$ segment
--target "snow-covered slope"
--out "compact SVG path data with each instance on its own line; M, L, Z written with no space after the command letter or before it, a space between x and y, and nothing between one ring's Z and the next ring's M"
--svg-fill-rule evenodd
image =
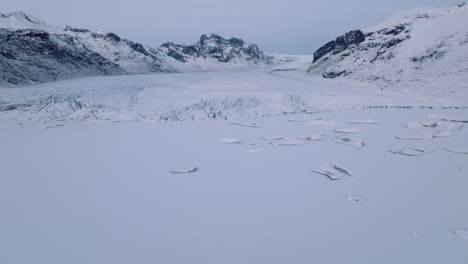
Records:
M199 41L192 45L182 45L168 42L161 45L160 50L169 56L175 59L180 64L176 64L179 69L203 69L201 70L224 68L226 67L233 68L245 67L257 65L274 65L274 57L267 55L259 49L257 45L253 44L246 44L243 40L236 38L225 39L219 35L211 34L210 36L202 35Z
M29 84L81 77L105 75L115 75L127 73L122 68L81 44L77 38L63 34L53 34L45 31L33 29L22 29L16 30L0 29L0 85L12 85Z
M56 31L60 30L49 25L45 22L29 14L19 11L18 12L8 13L0 13L0 28L11 29L15 30L20 29L31 29L51 31Z
M360 81L372 82L378 85L383 89L387 87L399 90L423 90L434 95L455 94L461 90L468 89L468 5L458 5L450 8L430 8L418 9L401 13L378 25L362 30L352 31L321 47L314 55L314 61L308 71L312 74L319 74L326 78L344 77Z
M68 26L64 29L66 34L74 36L84 45L109 60L117 64L129 73L169 72L175 71L171 66L171 59L161 52L148 46L119 37L117 34L111 32L97 33L84 29L72 28Z
M4 86L9 85L27 84L89 76L125 74L140 74L154 72L167 72L213 70L220 69L243 68L255 66L269 66L273 64L274 58L265 54L255 45L246 43L242 40L234 38L226 39L214 34L209 37L203 35L199 43L189 46L167 43L156 49L130 40L124 39L111 32L96 33L86 29L79 29L68 26L63 29L56 28L22 11L9 14L0 14L0 26L2 39L0 57L0 85ZM37 37L31 38L31 33ZM61 56L65 52L67 56Z

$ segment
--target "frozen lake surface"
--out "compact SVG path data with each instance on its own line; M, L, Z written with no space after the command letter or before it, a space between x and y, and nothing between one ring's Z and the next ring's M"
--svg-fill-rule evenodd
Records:
M468 149L468 124L429 118L434 117L468 116L468 110L416 109L341 109L312 114L294 114L242 120L238 123L256 123L257 127L233 125L231 121L216 120L172 122L43 122L6 119L1 120L0 185L0 235L0 263L268 263L438 263L465 264L468 259L468 242L465 237L468 226L468 156L461 151ZM376 120L378 124L353 122L352 127L364 132L348 136L362 140L364 146L357 148L337 143L335 139L345 137L350 120ZM352 172L352 176L333 180L315 171L327 164L333 164ZM435 134L447 130L453 136L419 140L399 140L394 136ZM418 156L398 155L388 149L410 149L423 154ZM333 121L335 126L323 125L307 122L319 119ZM409 127L405 124L428 123L436 125ZM277 144L285 140L302 144ZM314 142L303 135L315 135ZM455 154L444 149L459 150Z

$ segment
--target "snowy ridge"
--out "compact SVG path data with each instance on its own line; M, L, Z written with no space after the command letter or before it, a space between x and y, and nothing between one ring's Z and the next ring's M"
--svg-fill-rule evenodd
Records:
M247 44L242 40L234 38L226 39L214 34L208 37L204 34L198 43L188 46L171 43L167 43L156 49L130 40L124 39L111 32L96 33L86 29L73 28L68 26L63 29L55 28L36 18L22 12L17 12L9 14L0 14L0 38L2 39L0 57L0 86L13 86L92 76L128 74L142 74L156 72L184 72L226 69L233 69L267 67L273 65L274 57L264 54L255 44ZM24 33L33 32L34 38ZM47 50L45 54L38 49L39 45L42 50Z
M174 70L169 64L165 55L157 50L145 45L125 39L120 38L117 34L111 32L97 33L84 29L72 28L68 26L64 28L66 33L75 37L84 45L109 60L117 64L128 73L134 74L156 72L170 72Z
M0 28L10 29L14 30L23 29L32 29L48 31L58 31L60 30L49 25L45 22L29 14L19 11L11 13L0 13Z
M316 52L314 61L307 71L312 74L317 74L327 78L334 78L343 77L354 80L374 83L383 89L389 88L403 92L411 92L418 91L437 96L452 95L467 95L468 85L468 5L459 5L451 8L421 8L401 13L377 25L364 30L351 31L364 37L348 40L345 35L341 37L346 40L340 44L337 40L324 46Z

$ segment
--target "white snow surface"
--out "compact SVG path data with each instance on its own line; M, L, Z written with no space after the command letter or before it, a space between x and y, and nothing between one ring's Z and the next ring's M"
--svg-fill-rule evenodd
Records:
M267 144L261 145L263 136L278 135L291 138L310 133L334 135L333 126L310 126L304 123L289 122L290 118L305 119L311 116L306 114L281 115L262 118L260 128L234 126L228 121L211 120L157 123L140 122L100 123L76 122L44 123L0 119L0 158L0 206L2 213L0 220L0 263L116 263L270 263L274 264L293 263L428 264L465 264L468 257L466 234L468 191L468 156L449 152L442 149L462 149L461 143L468 142L468 131L453 129L453 136L424 141L399 141L392 136L408 131L435 132L437 128L406 128L400 124L414 120L424 121L428 113L468 116L468 109L342 109L320 113L321 117L341 124L371 116L381 123L365 127L366 133L360 134L367 145L360 150L334 143L331 137L321 141L304 141L303 145L289 147ZM313 172L324 164L334 164L353 172L355 176L333 181ZM393 154L386 151L399 146L409 149L432 149L436 151L415 157ZM224 145L218 138L241 138L245 143ZM171 172L190 172L194 165L201 169L194 173L175 174ZM362 199L367 202L349 202Z
M417 91L410 95L380 90L364 83L310 77L305 71L307 58L288 56L281 65L267 69L86 78L24 87L0 89L0 169L0 207L2 211L0 222L0 263L114 263L315 263L435 263L465 264L468 257L467 242L453 232L468 224L467 200L468 172L466 149L463 143L468 141L466 100L458 96L419 96ZM324 164L336 164L354 173L355 177L332 181L313 172ZM434 135L442 129L454 135L430 140L400 141L394 135ZM357 140L344 140L333 131L350 125L363 131ZM351 202L344 197L365 197L366 203ZM360 150L337 142L358 146ZM418 126L403 126L412 122ZM235 140L239 144L224 144Z

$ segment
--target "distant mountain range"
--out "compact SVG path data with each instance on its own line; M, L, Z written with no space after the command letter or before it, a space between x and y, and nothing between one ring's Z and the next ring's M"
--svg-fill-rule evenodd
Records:
M195 71L260 67L270 66L281 62L263 52L254 44L248 44L237 38L225 39L216 34L202 35L199 41L191 45L176 44L171 42L164 43L160 47L154 48L123 38L111 32L96 33L86 29L73 28L69 26L62 29L54 27L30 15L20 12L8 14L0 14L0 86L22 85L89 76ZM468 89L468 6L463 4L448 8L431 8L417 9L401 13L375 26L365 29L351 31L325 44L315 52L313 62L307 70L309 74L329 78L343 78L375 84L383 90L388 88L413 89L444 89L443 93L453 93L454 89Z
M237 38L225 39L215 34L201 36L200 41L192 45L185 45L170 43L166 43L156 49L136 42L121 38L117 34L110 32L97 33L86 29L73 28L69 26L62 29L56 28L28 14L21 12L6 14L0 14L0 86L32 84L58 80L92 76L130 74L137 74L157 72L197 71L215 69L259 67L273 65L275 61L274 57L264 54L255 44L248 44Z
M398 14L384 22L370 28L348 32L323 46L314 53L314 60L308 70L310 74L322 76L326 78L342 78L373 83L379 86L383 89L399 87L403 89L410 87L414 89L420 88L430 90L430 88L438 89L442 86L447 89L447 93L451 93L453 89L468 89L468 6L463 4L448 8L427 8L408 11Z

